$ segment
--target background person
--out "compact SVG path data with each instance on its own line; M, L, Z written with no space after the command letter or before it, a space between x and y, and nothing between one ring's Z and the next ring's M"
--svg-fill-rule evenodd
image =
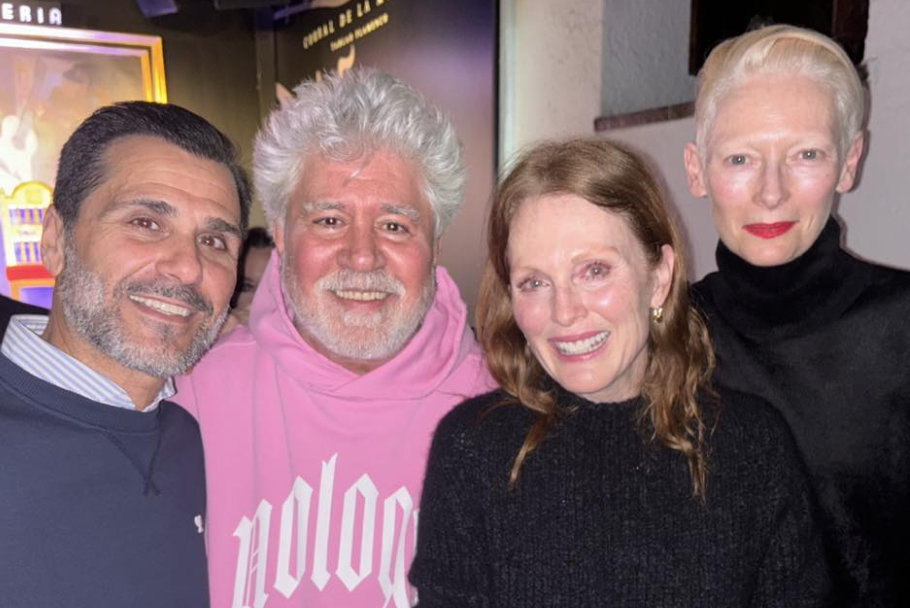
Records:
M410 578L418 588L421 607L490 606L747 606L821 606L827 579L808 486L793 440L779 414L762 402L737 393L720 391L721 411L708 386L713 359L704 324L688 302L685 259L680 238L654 180L641 160L627 148L602 139L539 144L519 159L496 193L489 221L489 258L476 313L481 341L500 390L466 401L443 419L434 438L422 497L417 552Z
M378 607L410 608L414 598L405 578L413 553L421 484L432 431L439 419L464 397L488 391L493 385L466 319L466 308L450 275L437 265L441 236L462 205L465 179L462 148L450 121L413 89L386 74L356 68L344 74L301 83L290 103L275 111L257 137L254 159L256 185L277 246L253 303L250 327L234 330L180 383L178 399L198 417L205 442L210 519L207 529L213 606Z
M249 188L231 143L207 121L181 107L133 101L99 109L78 127L62 149L52 205L46 215L41 243L42 259L56 282L49 316L14 315L0 346L0 570L0 597L5 605L47 608L61 606L201 607L209 605L203 530L206 510L203 453L198 425L184 410L167 401L174 393L170 377L188 369L217 337L235 281L237 256L250 204Z
M48 310L34 305L18 301L8 297L0 295L0 337L4 334L7 326L12 316L19 314L46 315Z
M905 319L910 306L910 274L857 260L841 247L841 226L830 216L836 195L853 187L863 147L864 92L856 70L839 45L819 33L788 26L772 26L728 40L713 50L700 74L696 110L697 139L684 150L691 194L709 197L720 239L717 250L718 270L694 286L699 305L705 314L718 357L717 383L765 398L787 418L808 466L821 507L828 555L835 568L836 598L840 606L910 606L910 454L910 329Z
M274 247L274 242L266 229L258 226L249 229L243 243L238 264L238 271L237 284L231 300L231 316L235 318L238 323L246 325L249 319L249 310L253 300L253 296L264 273Z

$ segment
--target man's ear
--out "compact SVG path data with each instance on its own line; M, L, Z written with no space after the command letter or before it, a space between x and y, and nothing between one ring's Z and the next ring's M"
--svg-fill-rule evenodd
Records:
M704 169L695 143L689 142L684 149L684 163L688 181L689 190L692 195L699 198L707 196L707 192L704 175Z
M842 167L838 183L835 190L840 193L845 193L851 190L854 184L864 146L864 134L859 132L847 150L845 161Z
M46 212L43 224L41 241L40 246L43 265L54 278L58 277L65 267L65 249L67 234L62 219L52 205Z
M432 263L434 267L438 264L441 248L441 244L442 236L440 236L435 239L433 246L433 254Z
M279 255L283 255L285 243L284 240L284 228L283 224L276 221L270 222L270 229L275 245L276 250L278 251Z

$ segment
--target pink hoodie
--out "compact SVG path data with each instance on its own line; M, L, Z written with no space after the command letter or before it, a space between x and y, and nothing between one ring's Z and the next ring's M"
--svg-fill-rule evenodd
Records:
M420 496L429 443L438 420L460 401L495 387L466 321L465 307L451 278L444 269L437 269L438 292L420 330L396 358L360 377L315 352L299 335L284 307L277 257L274 253L252 305L249 330L241 327L219 343L188 376L179 380L176 401L193 413L200 423L205 451L208 503L206 523L212 608L330 607L335 608L404 608L415 603L415 593L406 580L414 549Z

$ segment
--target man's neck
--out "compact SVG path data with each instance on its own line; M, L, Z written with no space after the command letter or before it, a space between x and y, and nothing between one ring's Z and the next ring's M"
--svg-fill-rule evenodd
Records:
M62 319L62 314L52 310L49 315L48 323L41 337L50 344L115 383L123 389L132 401L137 411L142 411L151 405L162 389L166 380L158 378L127 368L118 362L97 350L81 336L71 330Z
M359 375L364 375L379 367L388 361L388 359L384 360L346 359L333 355L328 357L334 362L352 372Z
M386 363L395 357L397 353L389 357L380 359L360 359L343 357L331 351L317 340L310 337L308 333L295 323L298 332L302 339L316 351L321 355L342 367L358 375L364 375L372 371Z
M376 369L391 360L395 355L382 359L357 359L344 357L329 351L320 344L314 343L315 341L306 340L312 347L325 357L344 368L358 375L364 375Z

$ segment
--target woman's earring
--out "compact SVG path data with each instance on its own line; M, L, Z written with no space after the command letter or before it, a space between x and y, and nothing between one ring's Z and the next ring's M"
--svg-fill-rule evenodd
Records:
M651 309L652 321L656 324L660 324L663 319L663 313L664 311L662 306L658 306Z

